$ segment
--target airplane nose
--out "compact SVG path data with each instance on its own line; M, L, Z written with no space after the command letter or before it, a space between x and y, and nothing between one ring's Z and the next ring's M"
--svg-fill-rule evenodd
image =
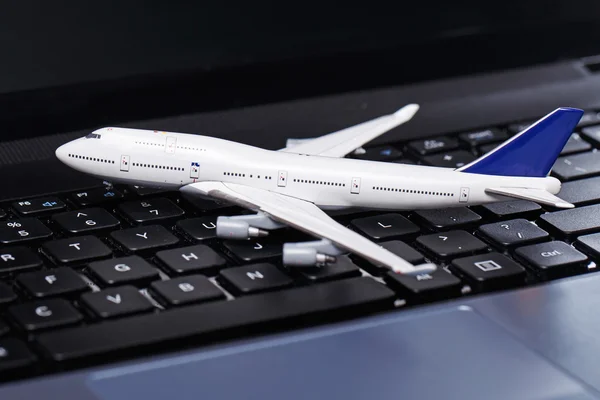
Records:
M56 149L55 154L58 159L62 162L66 164L67 164L68 154L68 144L63 144Z

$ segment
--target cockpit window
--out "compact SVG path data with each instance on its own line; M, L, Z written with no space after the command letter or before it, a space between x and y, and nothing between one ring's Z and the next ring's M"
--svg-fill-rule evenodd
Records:
M101 137L101 135L99 134L91 133L87 135L84 137L89 138L93 138L100 139Z

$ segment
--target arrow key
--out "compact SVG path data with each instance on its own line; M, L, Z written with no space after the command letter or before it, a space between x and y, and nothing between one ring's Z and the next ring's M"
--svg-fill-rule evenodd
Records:
M52 220L65 232L76 234L93 231L99 231L111 229L116 229L120 224L119 220L118 220L104 209L98 208L90 208L81 210L57 214L52 217Z
M420 231L419 227L400 214L389 213L376 216L355 219L351 223L352 227L364 235L374 240L386 240L401 237L408 237L413 236Z
M102 291L91 293L87 293L81 296L81 304L96 316L103 319L110 318L120 317L128 315L152 311L154 307L151 302L138 291L135 287L127 285L108 289Z

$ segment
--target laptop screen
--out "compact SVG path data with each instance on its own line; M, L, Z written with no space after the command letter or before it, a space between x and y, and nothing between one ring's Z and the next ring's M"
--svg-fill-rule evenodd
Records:
M54 118L57 130L112 121L99 120L100 115L110 115L114 120L237 106L261 102L411 82L600 53L600 3L595 1L557 2L511 0L500 2L454 2L450 5L398 2L376 4L372 2L309 5L283 3L274 7L261 6L255 2L192 2L184 6L175 2L75 2L68 8L49 1L11 2L3 4L0 16L0 121L17 121L12 126L18 130L21 125ZM154 97L159 94L163 100L158 103Z

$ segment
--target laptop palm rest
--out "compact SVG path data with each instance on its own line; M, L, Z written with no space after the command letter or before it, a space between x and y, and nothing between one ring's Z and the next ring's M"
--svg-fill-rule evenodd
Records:
M105 370L89 375L88 386L100 400L159 399L259 399L274 398L290 400L303 399L424 399L445 398L468 399L590 399L594 397L577 381L470 308L456 307L425 313L404 312L400 315L371 318L361 323L350 323L293 334L216 348L211 350Z

